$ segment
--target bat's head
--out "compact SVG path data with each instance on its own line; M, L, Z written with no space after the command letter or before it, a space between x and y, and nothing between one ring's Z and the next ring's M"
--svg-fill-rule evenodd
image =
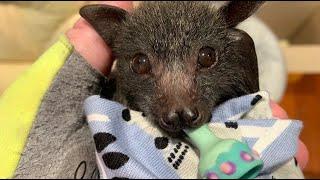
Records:
M163 129L169 132L177 132L184 128L197 127L207 122L210 118L212 109L220 103L231 98L259 91L257 60L253 41L248 34L234 27L255 12L262 2L255 2L233 1L217 10L208 2L144 2L131 13L125 11L116 7L104 5L91 5L83 7L80 13L98 32L112 49L116 60L114 76L116 80L116 88L115 99L135 110L143 111L150 120L157 122Z

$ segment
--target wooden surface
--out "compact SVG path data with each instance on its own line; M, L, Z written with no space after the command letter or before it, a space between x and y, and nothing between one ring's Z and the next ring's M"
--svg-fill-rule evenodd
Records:
M301 119L304 123L304 129L302 130L301 139L306 145L309 151L309 162L304 172L307 178L320 178L320 74L316 75L309 75L289 74L289 81L287 89L282 101L280 104L287 112L290 118Z

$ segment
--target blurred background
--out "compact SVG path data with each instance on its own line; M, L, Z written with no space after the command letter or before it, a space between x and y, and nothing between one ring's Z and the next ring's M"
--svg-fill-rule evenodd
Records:
M320 2L283 2L268 2L252 17L241 24L237 27L248 32L254 40L256 48L259 64L260 84L261 89L267 90L271 93L271 97L281 105L287 112L290 118L303 120L305 126L300 137L309 149L310 157L308 165L304 171L307 178L320 178L320 144L319 140L320 136L320 121L318 120L320 116L320 107L318 103L320 102ZM73 2L70 1L66 2L51 1L43 2L28 2L2 1L0 4L0 94L27 68L62 34L79 18L78 11L81 6L94 2L79 1ZM137 1L134 5L138 5Z

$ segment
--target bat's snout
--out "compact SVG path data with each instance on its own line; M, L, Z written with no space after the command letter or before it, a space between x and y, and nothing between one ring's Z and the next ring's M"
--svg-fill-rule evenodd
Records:
M174 109L172 110L168 113L164 115L160 121L160 126L166 130L168 131L175 132L182 130L184 128L193 128L198 127L208 120L204 119L206 116L202 113L204 112L199 111L198 108L194 108L184 107L186 108L178 109Z

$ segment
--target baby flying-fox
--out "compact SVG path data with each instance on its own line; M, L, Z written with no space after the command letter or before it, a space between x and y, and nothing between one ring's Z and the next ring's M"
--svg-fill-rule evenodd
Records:
M253 14L264 2L258 1L232 1L218 9L212 6L212 2L142 2L136 9L129 13L119 8L106 5L87 5L80 10L80 14L92 25L111 48L116 61L115 67L109 78L110 82L114 82L114 100L126 105L132 109L144 112L148 119L157 123L161 128L170 133L178 133L184 128L192 128L197 127L209 121L213 108L228 99L259 91L257 59L253 41L247 33L234 27Z

